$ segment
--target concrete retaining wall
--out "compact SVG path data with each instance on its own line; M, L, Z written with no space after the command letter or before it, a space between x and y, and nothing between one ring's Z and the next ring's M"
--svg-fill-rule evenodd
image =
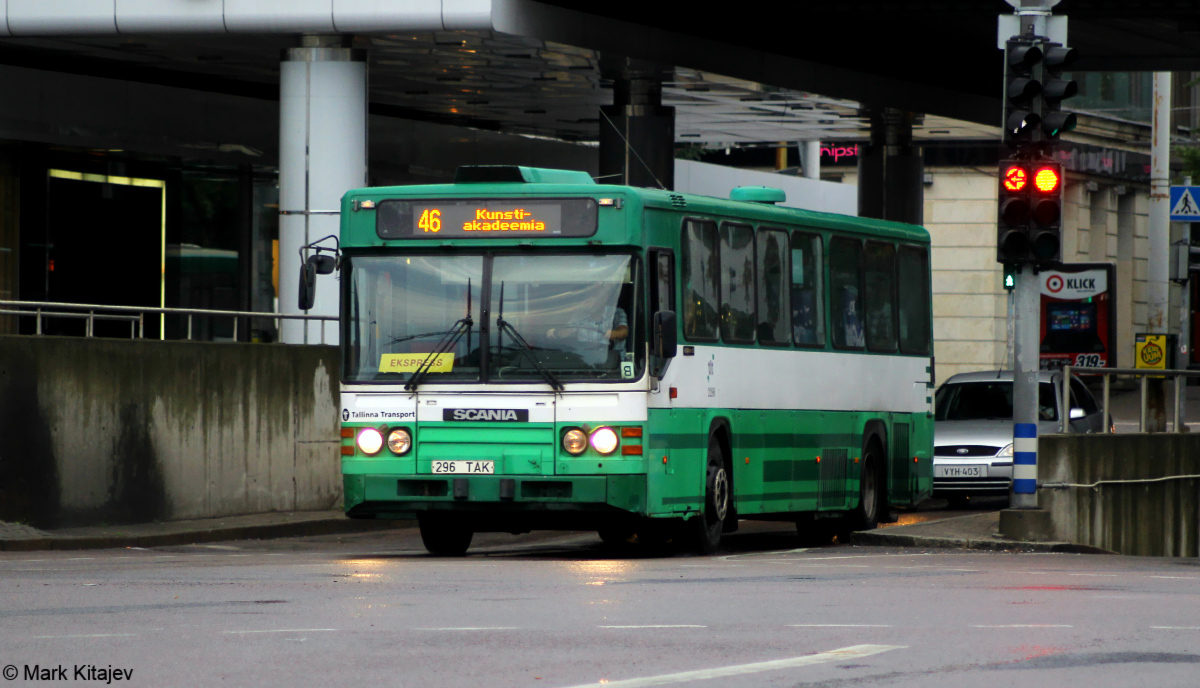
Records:
M282 510L329 509L341 500L337 412L337 347L108 340L74 338L0 336L0 520L25 522L43 528L226 516Z
M1049 511L1055 539L1088 545L1125 554L1151 556L1197 556L1200 519L1200 479L1175 479L1151 482L1101 484L1095 488L1053 487L1061 483L1089 484L1104 480L1142 480L1184 475L1200 475L1200 434L1124 434L1116 435L1046 435L1039 439L1039 505Z

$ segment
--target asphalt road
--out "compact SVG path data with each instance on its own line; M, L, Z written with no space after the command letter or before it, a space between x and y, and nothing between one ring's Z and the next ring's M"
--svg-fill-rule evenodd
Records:
M97 684L109 668L133 672L113 684L143 686L601 686L1023 686L1194 686L1200 683L1200 565L1195 561L1124 558L1119 556L898 550L840 545L802 551L786 526L770 524L744 527L721 557L651 556L604 549L593 534L480 535L466 559L427 557L414 531L139 550L0 554L0 665L19 674L12 684ZM34 664L56 680L25 680Z

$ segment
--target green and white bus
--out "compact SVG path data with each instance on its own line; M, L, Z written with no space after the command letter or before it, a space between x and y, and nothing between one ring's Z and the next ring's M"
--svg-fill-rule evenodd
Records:
M596 183L582 172L516 167L463 167L452 184L360 189L343 197L339 257L322 248L308 259L301 281L301 307L316 275L339 270L341 282L341 454L346 514L356 518L417 518L425 547L435 554L463 554L476 531L521 533L534 529L596 530L605 541L681 539L708 553L743 519L795 520L802 535L827 540L834 534L873 527L896 507L912 505L930 496L933 428L929 236L921 227L778 207L784 192L764 187L735 188L730 200Z

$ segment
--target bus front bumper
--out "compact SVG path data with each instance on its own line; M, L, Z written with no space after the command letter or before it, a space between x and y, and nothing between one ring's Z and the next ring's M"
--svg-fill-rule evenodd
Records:
M344 475L345 509L348 516L358 518L412 518L427 512L456 512L478 516L528 514L532 517L542 513L549 522L536 527L567 527L573 519L565 517L568 513L602 515L626 512L630 515L646 514L646 475L558 476L530 475L488 475L458 476L425 474L389 475L358 474Z

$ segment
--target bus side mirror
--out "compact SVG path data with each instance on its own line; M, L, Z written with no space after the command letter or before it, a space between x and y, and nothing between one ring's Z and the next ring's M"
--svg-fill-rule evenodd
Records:
M653 317L653 354L660 359L667 359L675 357L677 348L677 336L676 315L674 311L656 311Z
M315 297L316 275L321 274L332 274L336 268L337 261L335 257L331 255L316 254L309 257L301 268L298 301L299 310L309 310L314 306Z

